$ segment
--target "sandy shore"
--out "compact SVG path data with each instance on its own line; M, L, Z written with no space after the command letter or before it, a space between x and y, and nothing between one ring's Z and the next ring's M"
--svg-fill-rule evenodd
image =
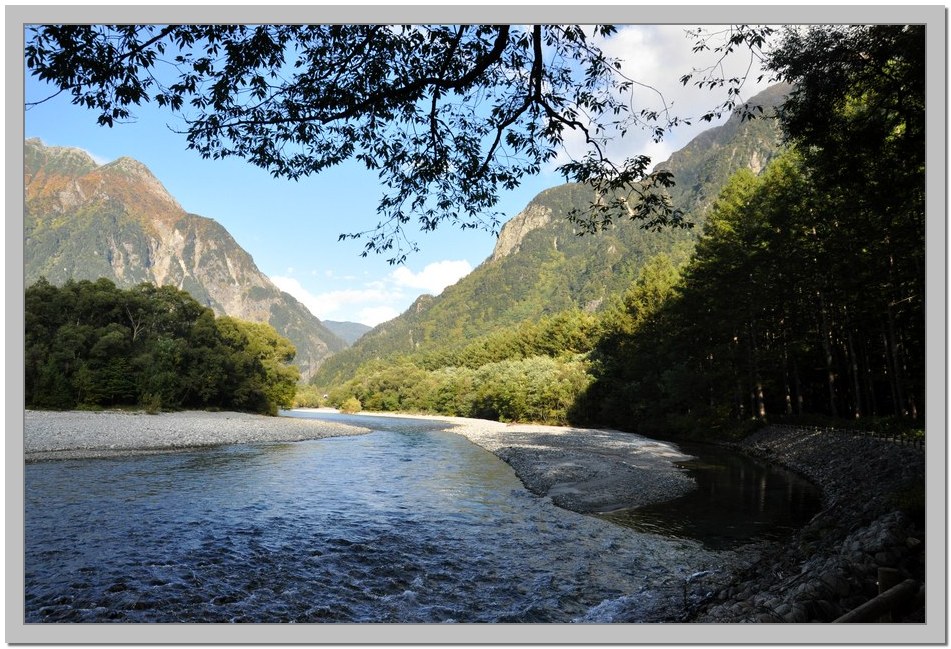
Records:
M570 428L536 425L509 425L492 421L449 417L376 414L372 417L436 420L445 423L447 430L465 437L510 464L527 489L540 496L549 496L556 505L578 512L598 512L668 500L688 492L696 485L674 462L688 458L674 446L619 431ZM240 413L194 411L154 414L121 412L66 412L26 411L24 421L24 458L29 461L152 453L225 444L290 441L369 433L371 426L288 417L270 417Z

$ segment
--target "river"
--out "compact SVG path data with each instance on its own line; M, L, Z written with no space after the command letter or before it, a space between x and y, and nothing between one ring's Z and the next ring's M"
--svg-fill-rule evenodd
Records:
M705 543L701 532L658 522L656 511L640 522L630 513L598 517L565 511L526 491L507 464L436 422L362 418L376 430L368 435L289 443L246 444L155 455L27 463L25 470L25 605L27 622L594 622L667 620L683 609L685 598L703 594L685 583L698 574L724 578L741 559L742 545L765 535L762 523ZM785 491L793 500L760 497L761 507L795 512L767 525L770 534L795 523L807 499L794 477L770 473L754 477L773 494ZM718 463L706 465L707 474L725 475ZM703 475L705 466L696 462L689 469Z

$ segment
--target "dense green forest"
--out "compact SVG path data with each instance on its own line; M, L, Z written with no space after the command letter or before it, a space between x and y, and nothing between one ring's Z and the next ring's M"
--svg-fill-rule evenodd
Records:
M693 256L663 302L649 311L640 324L623 323L603 338L593 356L598 376L585 401L588 417L609 422L684 432L705 425L812 414L852 420L882 416L915 421L924 409L924 301L924 30L920 27L872 26L792 33L772 56L772 65L798 84L782 110L782 124L790 149L757 177L746 171L735 175L716 200Z
M295 354L294 347L269 325L246 322L229 317L216 317L211 309L201 305L187 293L170 286L157 287L146 282L124 291L108 279L69 281L59 288L42 278L25 290L25 398L27 407L57 409L139 406L151 411L182 408L219 408L272 414L291 405L300 373L290 364Z
M790 31L770 58L771 69L794 86L779 114L786 150L758 175L747 169L735 173L712 203L689 260L659 252L645 262L626 290L606 298L595 313L573 307L540 320L474 337L468 332L466 345L429 345L424 351L364 361L349 379L327 389L335 405L356 398L365 409L423 411L514 420L603 424L658 434L725 435L769 419L815 417L866 421L886 419L912 425L921 421L925 397L924 258L924 27L860 26Z
M332 389L329 394L331 403L340 406L354 397L364 410L426 412L510 421L525 420L567 423L567 413L576 399L592 381L586 358L597 338L595 317L580 310L572 310L535 322L530 322L477 339L462 348L447 347L423 354L401 356L364 364L353 378Z

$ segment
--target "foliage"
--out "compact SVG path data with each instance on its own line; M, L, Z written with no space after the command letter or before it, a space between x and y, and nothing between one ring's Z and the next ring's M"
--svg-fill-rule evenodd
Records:
M589 313L573 310L481 338L457 350L435 350L428 353L366 363L348 380L330 389L330 402L340 404L350 397L358 399L365 410L376 411L428 412L456 416L469 416L507 421L531 421L567 424L569 411L577 397L584 392L591 380L585 356L597 339L597 318Z
M345 413L352 414L360 412L362 408L360 401L355 398L351 397L343 402L339 407L340 411Z
M25 290L25 395L27 407L64 409L110 407L139 404L149 412L186 407L214 407L276 414L278 407L290 407L300 373L291 365L295 348L269 325L245 322L230 318L215 318L211 310L202 306L188 294L173 287L142 284L127 290L118 289L109 279L69 281L59 289L42 278Z
M713 203L691 261L681 269L675 260L660 254L644 265L628 292L599 312L600 336L590 356L591 384L568 409L573 421L606 423L627 429L711 437L741 434L768 420L825 417L879 429L882 421L905 420L901 427L917 426L924 399L924 318L923 103L920 62L922 44L915 29L895 27L843 30L854 68L837 90L845 96L834 100L821 73L792 73L794 61L812 62L810 50L793 34L776 53L797 90L797 107L782 111L782 123L791 147L758 175L747 169L736 172ZM501 417L509 403L524 409L517 376L507 372L509 360L492 367L499 384L482 412ZM796 121L820 113L818 97L822 97L833 113L805 127ZM503 337L491 344L499 353L518 359L518 348L506 348ZM835 132L817 128L830 123Z
M515 232L512 251L498 246L492 257L437 297L422 296L405 313L367 333L350 348L324 361L312 380L319 385L338 385L353 376L364 363L411 354L460 353L460 348L497 332L508 332L526 322L536 322L568 310L582 309L596 314L630 286L647 260L662 252L677 261L686 259L701 228L648 233L631 221L620 221L594 235L579 236L580 230L568 221L567 215L589 203L594 197L589 187L567 183L541 192L502 230L504 235ZM755 163L765 165L776 153L782 136L776 119L742 120L737 116L723 125L705 132L663 164L685 182L669 190L674 207L682 209L691 221L701 226L710 202L735 170ZM751 99L751 103L774 107L783 97L783 88L773 88ZM534 228L526 227L532 215L540 217ZM420 364L433 367L427 359Z
M693 258L672 290L662 291L642 319L638 300L627 298L625 317L614 322L596 350L597 379L587 398L599 407L587 416L621 426L683 434L724 435L726 429L743 429L748 422L813 415L873 422L884 416L917 420L924 395L923 350L917 330L924 317L918 301L904 299L901 313L896 309L894 266L875 251L885 233L866 227L854 228L829 216L829 198L814 185L808 164L793 151L776 160L761 177L739 172L720 194ZM922 288L906 277L898 284L913 295ZM904 219L920 220L922 214L906 213Z
M364 409L371 411L417 412L490 419L504 421L526 421L559 424L567 424L569 409L591 382L586 362L580 357L560 358L533 356L528 358L510 359L488 363L477 368L448 366L430 370L421 369L406 359L397 363L362 368L357 376L331 391L330 401L344 411L355 401Z
M585 152L558 167L568 180L588 185L596 198L572 215L602 224L632 217L652 229L683 223L683 214L672 207L664 192L673 183L670 170L651 170L650 158L639 154L620 163L606 156L606 142L641 127L658 139L682 120L665 109L634 106L632 94L638 84L622 75L620 62L606 57L596 43L616 30L610 25L375 25L371 24L207 25L29 25L24 59L31 74L72 95L72 102L96 111L99 124L107 126L133 118L132 109L148 101L181 115L188 146L208 158L240 157L280 177L298 179L353 158L378 176L385 193L378 206L381 220L376 230L340 235L366 238L365 250L392 253L391 262L402 261L415 245L406 237L405 226L414 218L425 232L445 221L461 228L497 228L498 189L510 189L554 160L567 140L581 139ZM731 51L744 42L757 50L769 29L744 27L740 38L728 38ZM743 79L729 79L709 87L729 87L727 106L731 106Z
M309 385L298 384L292 405L295 408L318 408L326 405L323 393L313 386Z

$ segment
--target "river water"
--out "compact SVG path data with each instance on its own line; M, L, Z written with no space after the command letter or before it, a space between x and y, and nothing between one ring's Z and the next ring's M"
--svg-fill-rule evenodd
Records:
M640 526L631 518L612 521L565 511L526 491L509 466L461 436L439 430L440 422L370 419L377 430L369 435L299 442L225 446L196 451L102 459L37 462L25 466L25 602L27 622L593 622L664 620L684 609L684 584L695 574L725 575L739 555L723 540L707 545L682 529L665 529L655 518ZM754 539L762 530L754 526L751 534L734 536L733 548Z

